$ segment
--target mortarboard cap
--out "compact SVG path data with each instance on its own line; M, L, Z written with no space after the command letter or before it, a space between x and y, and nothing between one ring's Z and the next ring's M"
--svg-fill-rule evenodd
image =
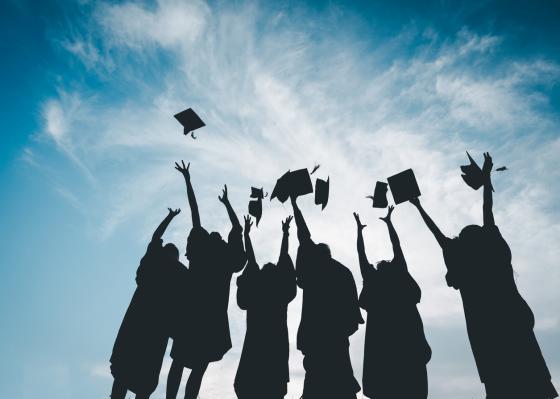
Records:
M318 178L317 177L315 185L315 205L322 205L322 210L325 208L328 202L329 192L329 187L330 177L326 181Z
M184 134L187 135L191 133L192 137L196 138L192 132L197 129L206 125L200 118L191 108L187 109L174 115L174 116L184 128Z
M377 208L383 208L387 207L388 203L387 196L387 183L377 181L376 184L374 194L375 195L366 197L372 199L372 207Z
M466 184L475 190L478 190L483 184L483 176L481 168L479 166L470 155L468 152L466 152L469 159L470 163L469 165L462 165L460 168L463 174L461 175Z
M267 194L269 193L264 194L263 192L263 188L258 188L252 187L251 190L251 198L255 198L262 199L269 195Z
M476 162L470 155L467 150L467 155L469 159L470 163L469 165L463 165L460 167L463 174L461 175L466 184L475 190L478 190L484 183L484 176L482 170ZM494 191L493 187L491 186L492 191Z
M278 179L270 198L271 200L276 197L279 201L283 203L291 196L297 197L303 195L313 192L313 187L309 173L307 169L298 169L300 170L286 172L283 176Z
M412 169L408 169L390 177L387 180L392 193L395 204L399 204L403 202L408 201L421 195L419 188Z
M262 215L262 201L259 197L259 199L253 200L250 201L248 207L248 211L250 215L256 218L256 224L257 228Z

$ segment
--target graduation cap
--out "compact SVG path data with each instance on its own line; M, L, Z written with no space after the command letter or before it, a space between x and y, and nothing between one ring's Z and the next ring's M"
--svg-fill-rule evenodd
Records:
M193 133L193 131L202 127L206 125L200 118L191 108L187 109L174 115L174 116L184 128L184 135L188 135L190 133L192 138L196 139Z
M419 188L412 169L408 169L388 178L387 180L392 193L395 204L400 204L400 203L408 201L421 195Z
M466 184L475 190L477 190L482 186L484 181L482 171L478 164L476 162L470 155L467 151L466 153L469 159L470 163L469 165L464 165L460 166L461 171L463 172L462 177Z
M251 216L255 217L256 221L256 226L258 227L259 222L262 216L262 198L258 198L250 201L248 207L248 211Z
M326 181L318 178L316 179L315 188L315 205L322 205L322 209L323 211L328 202L329 192L329 184L330 178L328 177Z
M263 199L264 198L269 195L267 194L269 193L263 194L263 188L258 189L260 188L251 187L251 193L250 197L253 198Z
M464 165L460 166L462 173L463 171L462 177L466 184L475 190L478 190L484 183L484 176L481 168L480 167L467 151L466 153L469 159L470 163L469 165ZM494 191L493 186L491 191Z
M367 196L366 198L372 199L372 207L377 208L384 208L388 206L387 193L388 187L387 183L377 181L376 184L373 196Z
M300 169L293 171L288 171L278 179L271 195L270 199L276 198L283 203L291 196L297 197L303 195L308 194L313 192L313 187L309 173L307 169Z

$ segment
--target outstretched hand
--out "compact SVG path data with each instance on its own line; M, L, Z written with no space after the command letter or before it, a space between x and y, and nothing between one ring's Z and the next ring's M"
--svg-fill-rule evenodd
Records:
M244 230L245 234L249 234L251 228L253 223L250 216L249 215L245 215L247 216L244 216Z
M176 161L175 164L175 169L182 173L183 175L186 179L190 179L190 171L189 173L190 161L185 167L185 164L183 160L181 160L181 165L179 165Z
M384 217L380 217L380 219L384 221L386 223L390 223L391 219L391 215L394 209L394 206L392 205L390 206L389 206L387 215Z
M293 218L292 214L285 219L285 221L282 221L282 230L284 233L288 233L290 225L290 221L291 222Z
M224 185L224 187L222 193L222 197L218 196L219 201L225 204L228 202L228 196L227 185Z
M485 176L489 176L492 170L493 166L493 162L491 157L489 153L487 152L485 153L484 154L484 162L482 170Z
M356 221L357 227L359 231L363 230L367 225L362 224L359 217L359 214L355 212L353 212L354 217Z
M182 209L178 208L174 210L170 208L168 208L169 214L170 216L174 217L178 215L181 211L181 210Z

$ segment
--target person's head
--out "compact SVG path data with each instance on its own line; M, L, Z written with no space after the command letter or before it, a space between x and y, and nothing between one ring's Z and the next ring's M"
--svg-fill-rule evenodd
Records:
M225 242L219 232L211 232L209 235L210 239L210 243L214 245L218 245L224 243L226 243Z
M185 255L189 261L197 260L203 257L205 252L205 248L208 247L209 241L209 234L205 229L201 228L193 228L190 232L188 237Z
M163 251L165 255L168 259L177 260L179 259L179 251L177 247L172 243L168 243L163 247Z
M382 271L384 270L391 265L391 261L387 260L381 260L383 261L378 262L376 266L378 271Z
M316 246L318 261L325 261L331 259L331 253L330 248L327 244L323 243L320 243L316 245Z
M462 248L468 251L476 250L484 241L483 228L477 225L468 225L462 229L458 237Z
M264 272L274 271L274 270L276 266L274 263L268 262L263 266L261 270Z

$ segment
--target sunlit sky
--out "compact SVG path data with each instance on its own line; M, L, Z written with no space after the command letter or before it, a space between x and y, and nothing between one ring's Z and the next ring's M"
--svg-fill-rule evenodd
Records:
M494 177L496 221L511 248L518 287L535 313L537 335L557 389L560 385L560 245L560 186L560 6L558 2L433 1L353 2L154 1L138 2L6 0L0 6L1 57L0 212L0 398L94 399L108 397L112 382L108 362L116 333L135 287L135 272L152 232L171 206L183 209L163 238L184 249L190 221L183 180L172 164L179 159L191 162L191 177L199 202L203 226L227 234L228 217L217 197L226 182L239 217L246 213L251 185L271 190L276 179L287 170L322 164L315 176L330 179L330 200L323 212L309 196L299 199L314 240L330 244L333 256L351 269L361 290L352 211L358 211L365 224L366 249L371 262L392 257L386 228L365 196L372 193L375 182L407 168L415 169L424 205L447 235L455 236L465 224L482 223L481 194L463 184L458 166L466 162L466 149L481 163L483 150L492 153L495 165L510 168ZM430 399L484 397L468 342L459 293L446 286L441 252L410 203L397 206L393 217L411 272L423 290L421 312L434 356L428 366ZM210 365L202 386L200 398L234 398L233 383L245 330L245 316L232 299L229 308L233 347L221 362ZM265 200L262 222L251 234L259 263L277 259L281 236L281 219L291 213L288 204ZM301 290L289 309L291 381L287 398L300 398L303 379L302 360L294 345L301 304ZM172 114L192 106L207 124L194 140L184 137ZM351 338L351 353L356 377L361 381L364 327ZM154 398L164 398L168 356ZM296 235L291 235L290 252L295 257Z

